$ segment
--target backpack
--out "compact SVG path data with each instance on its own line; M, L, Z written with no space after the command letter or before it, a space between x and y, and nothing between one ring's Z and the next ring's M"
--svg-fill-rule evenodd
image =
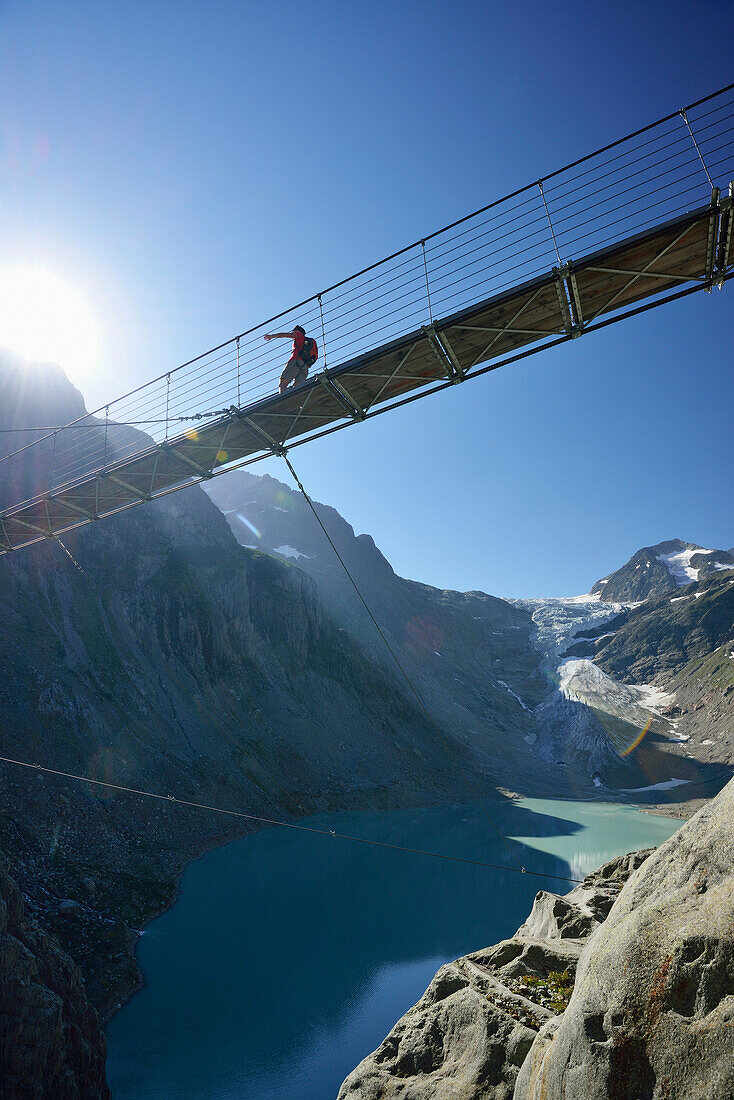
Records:
M318 357L318 347L316 342L313 338L305 337L303 346L299 352L299 356L309 367L313 365Z

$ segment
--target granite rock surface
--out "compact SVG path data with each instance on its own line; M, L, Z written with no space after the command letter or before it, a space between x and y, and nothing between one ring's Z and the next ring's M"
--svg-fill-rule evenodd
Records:
M110 1096L105 1080L106 1042L96 1013L87 1000L80 972L56 941L25 915L24 898L2 862L0 866L0 1095L5 1100L105 1100Z

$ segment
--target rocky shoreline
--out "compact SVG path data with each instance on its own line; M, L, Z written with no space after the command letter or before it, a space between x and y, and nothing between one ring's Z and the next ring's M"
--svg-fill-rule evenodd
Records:
M441 967L421 1000L396 1024L379 1048L358 1066L342 1084L339 1100L546 1100L731 1100L734 1088L734 780L661 847L613 859L564 896L539 891L529 918L510 939Z

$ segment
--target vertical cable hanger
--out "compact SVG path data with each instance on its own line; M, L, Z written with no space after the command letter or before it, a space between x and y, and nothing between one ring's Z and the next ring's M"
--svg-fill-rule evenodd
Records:
M688 119L686 109L681 109L679 113L685 123L707 177L710 186L713 192L714 185L711 177L703 157L699 146Z
M542 180L538 180L537 186L538 185L545 210L555 249L559 267L563 266L558 246L547 202L544 193L543 184Z
M319 307L321 323L322 337L322 353L323 371L327 369L326 349L325 338L325 330L324 317L322 303L322 294L317 295Z
M238 336L236 340L236 351L237 373L237 402L238 408L241 407L240 386L240 337Z
M425 240L422 240L421 243L426 286L427 298L430 324L433 325L432 308L431 304L429 280L428 274L425 244Z

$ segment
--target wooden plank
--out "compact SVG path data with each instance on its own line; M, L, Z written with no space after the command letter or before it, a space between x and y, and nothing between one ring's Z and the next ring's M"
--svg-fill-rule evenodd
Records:
M615 252L597 263L572 264L572 268L577 275L581 272L594 273L599 282L607 278L614 278L606 271L597 271L597 265L599 268L638 271L648 268L651 272L669 270L670 265L689 259L693 263L699 263L702 249L705 263L706 247L708 236L708 227L705 222L689 227L685 234L677 243L673 244L675 237L666 237L655 242L655 247L649 247L643 251L637 250L633 253Z
M82 483L63 490L56 494L76 505L80 508L92 514L95 514L96 502L95 478L88 478Z
M706 251L706 238L701 238L696 243L696 249L687 249L674 255L672 251L651 266L650 272L660 271L674 276L679 275L682 279L647 278L644 274L605 275L593 271L577 273L577 283L584 317L587 322L595 316L628 305L646 298L684 285L684 282L705 275Z
M635 276L593 270L597 267L625 269L638 273L639 277L632 286L638 294L641 284L646 284L645 294L657 293L653 284L657 284L658 291L674 285L678 280L646 279L643 270L646 266L650 273L667 273L695 277L705 274L706 248L708 233L708 216L684 226L670 228L645 242L645 247L615 248L602 258L597 256L572 265L577 284L588 300L610 298Z

